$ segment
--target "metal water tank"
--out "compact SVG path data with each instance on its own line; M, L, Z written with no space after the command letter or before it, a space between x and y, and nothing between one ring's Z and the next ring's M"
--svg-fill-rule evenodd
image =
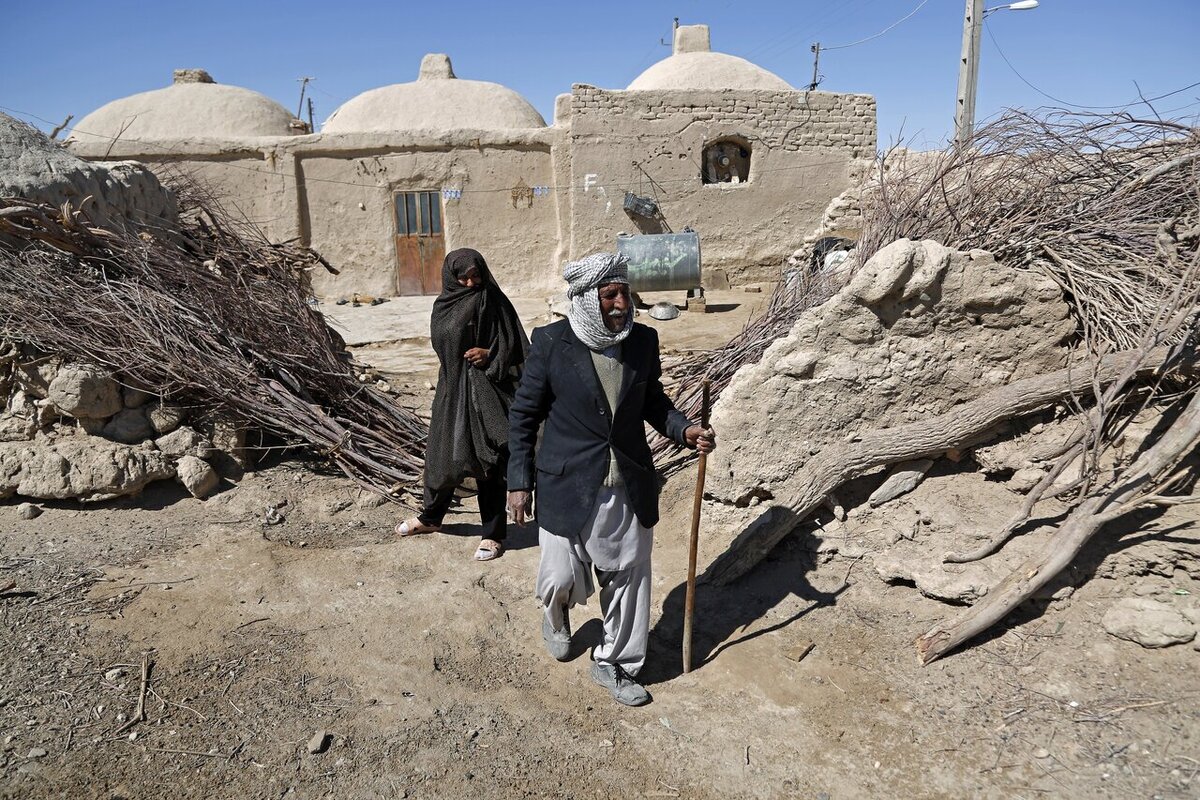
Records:
M617 236L617 251L626 257L629 263L629 278L632 291L638 292L690 290L701 286L701 259L699 235L693 230L677 233L649 234L634 235L622 234Z

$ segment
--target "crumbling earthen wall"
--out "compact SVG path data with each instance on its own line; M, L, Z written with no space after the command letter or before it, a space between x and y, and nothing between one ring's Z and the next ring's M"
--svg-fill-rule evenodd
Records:
M578 84L573 89L569 106L559 107L570 116L555 123L568 128L572 190L570 256L612 247L617 232L637 232L638 226L623 212L622 201L627 190L656 199L669 226L676 231L690 225L701 234L706 286L775 278L782 254L775 243L816 227L830 200L858 180L874 155L876 138L875 101L870 95L766 90L719 91L612 91ZM745 139L751 151L750 178L744 183L703 183L700 172L705 145L727 136Z
M122 228L130 222L142 227L174 229L177 223L177 211L175 197L162 186L154 174L141 164L130 161L88 163L65 151L41 132L7 115L0 114L0 196L16 196L57 206L70 202L75 209L85 204L88 215L101 225Z
M1005 267L984 251L957 252L930 241L900 240L878 252L830 301L805 313L787 336L774 343L758 363L740 369L714 408L713 423L724 442L709 462L709 491L724 502L743 505L777 495L813 454L846 440L858 431L893 426L942 413L997 386L1062 367L1067 356L1063 344L1076 329L1059 287L1045 275Z
M0 340L0 500L15 495L37 499L73 499L99 501L137 493L152 481L175 478L197 497L205 497L217 488L220 469L238 471L245 464L244 435L231 423L215 418L189 420L189 410L121 382L118 377L92 365L72 363Z

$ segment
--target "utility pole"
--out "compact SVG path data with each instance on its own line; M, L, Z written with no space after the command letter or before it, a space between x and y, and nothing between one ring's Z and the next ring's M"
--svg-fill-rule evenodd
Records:
M984 11L984 0L966 0L963 30L962 47L960 60L955 118L955 141L960 146L965 146L973 136L979 64L979 51Z
M314 113L314 103L310 95L308 98L307 104L309 131L311 133L315 132Z
M816 42L810 48L814 55L814 60L812 80L809 86L809 91L815 91L819 83L818 75L818 71L820 47L820 43Z
M302 84L298 109L295 116L297 120L302 118L304 107L305 92L307 85L313 78L308 76L297 79Z

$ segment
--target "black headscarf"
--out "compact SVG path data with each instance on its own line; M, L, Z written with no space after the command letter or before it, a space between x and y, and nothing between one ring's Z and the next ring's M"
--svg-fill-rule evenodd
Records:
M513 305L496 284L482 255L473 249L458 249L445 256L442 272L442 291L434 303L431 321L431 342L440 362L439 378L433 403L425 466L425 483L438 490L459 485L465 477L488 478L507 453L508 429L507 416L529 343ZM464 359L464 352L478 346L490 351L490 359L485 368L476 368ZM470 288L457 283L473 266L479 273L480 285Z

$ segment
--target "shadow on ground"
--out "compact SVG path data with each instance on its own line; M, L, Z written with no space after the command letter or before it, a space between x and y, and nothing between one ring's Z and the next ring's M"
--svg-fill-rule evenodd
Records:
M834 605L846 586L831 592L817 590L807 578L817 566L817 539L810 531L801 531L793 535L787 547L782 547L749 574L724 587L700 582L697 588L693 618L692 669L699 670L719 657L726 649L788 626L817 609ZM686 585L682 582L671 590L664 601L662 614L650 633L651 656L639 677L646 684L664 683L682 674L682 640ZM749 631L753 624L767 616L768 612L793 595L805 604L788 618Z

